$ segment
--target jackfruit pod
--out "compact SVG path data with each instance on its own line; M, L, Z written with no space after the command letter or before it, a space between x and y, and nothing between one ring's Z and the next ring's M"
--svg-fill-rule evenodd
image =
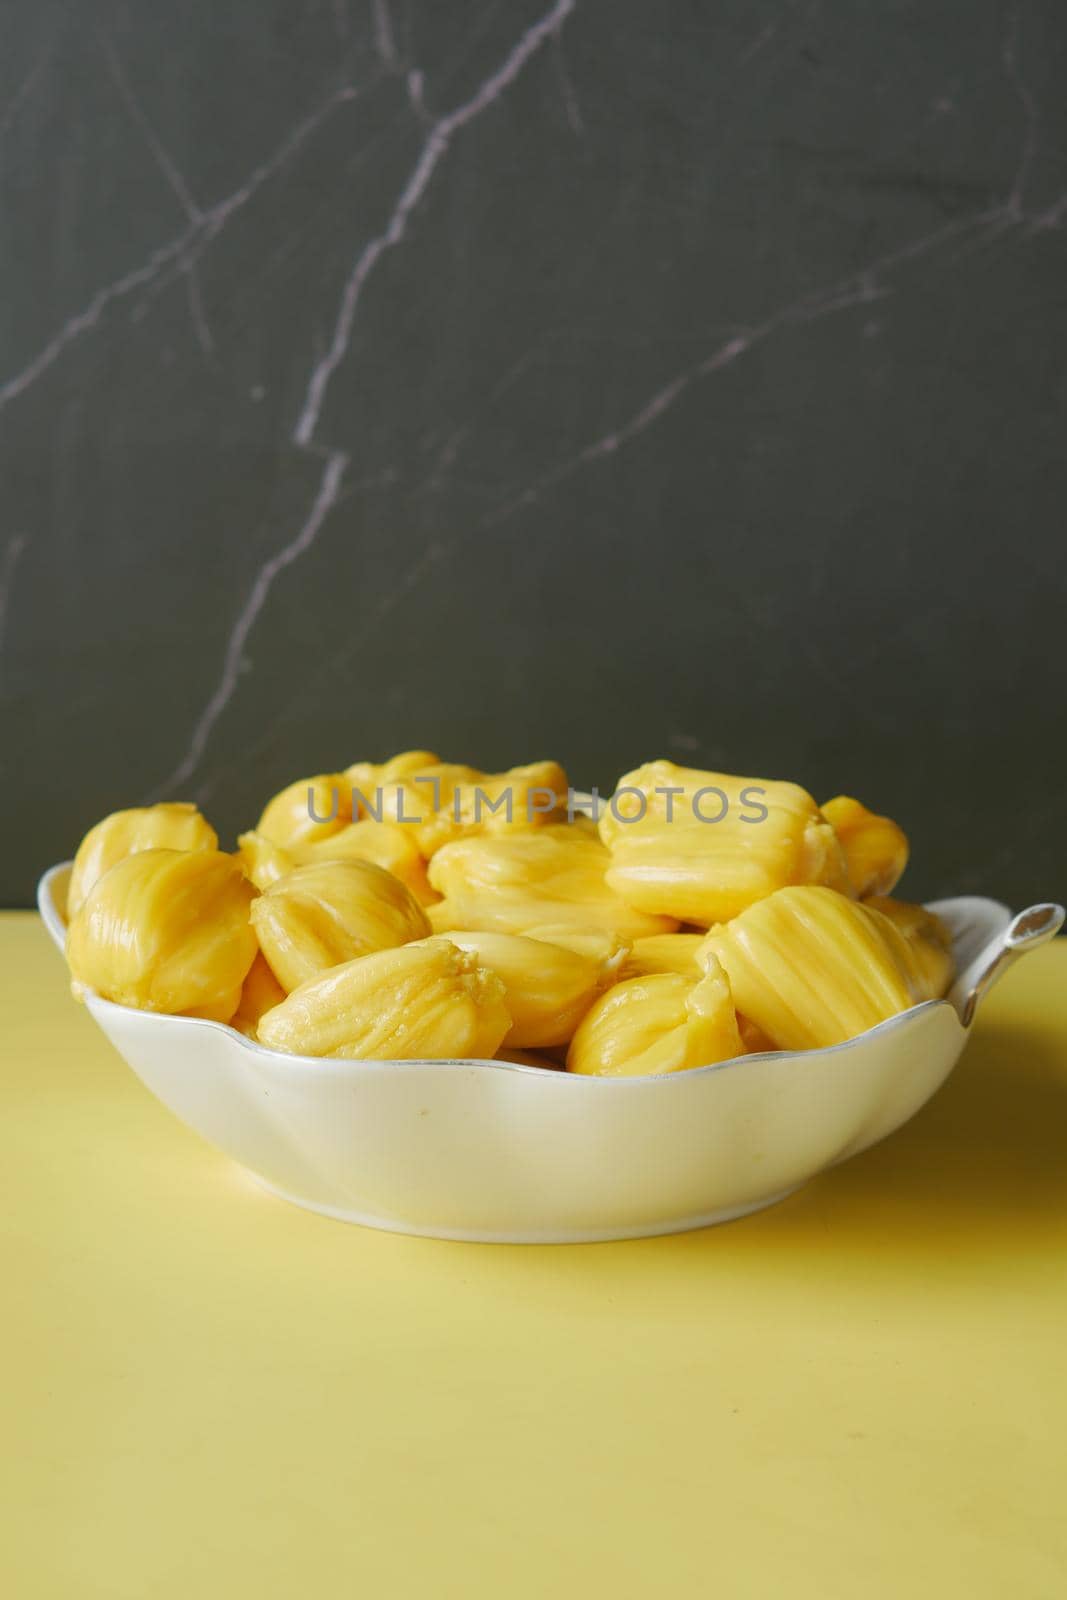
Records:
M598 839L566 823L549 823L535 830L519 831L489 837L479 836L453 842L436 854L427 871L433 887L441 894L495 890L539 893L554 900L580 901L603 893L604 872L610 863L610 854Z
M889 919L906 941L916 964L922 991L921 999L939 999L945 996L955 977L955 964L950 930L941 919L923 906L883 896L873 896L863 903Z
M729 984L721 968L709 961L705 975L694 982L678 973L663 973L629 979L610 989L595 1002L576 1031L567 1055L567 1070L585 1075L630 1076L675 1072L735 1058L743 1053Z
M354 859L370 861L383 868L401 881L422 905L432 904L437 898L428 881L424 860L408 830L397 824L377 821L367 817L349 824L328 838L300 849L300 858L302 862Z
M576 808L569 812L565 805L546 815L543 825L548 825L568 828L572 836L593 838L599 840L600 836L598 824L590 814Z
M258 950L248 914L256 892L231 854L207 849L188 851L152 847L122 858L96 881L70 925L66 950L76 996L88 987L107 1000L145 1010L228 1021L239 1006L243 984Z
M481 831L493 833L512 827L538 827L547 825L566 804L568 785L567 775L557 761L543 760L513 768L497 774L480 774L475 788L470 792L463 791L453 808L458 830L453 836L458 837Z
M166 848L176 850L217 849L218 841L215 831L192 803L164 802L145 807L128 809L110 814L88 831L78 848L73 864L68 887L66 913L68 921L77 913L96 881L115 863L127 856L148 848Z
M774 1050L775 1046L768 1036L748 1018L738 1011L737 1016L738 1028L745 1054L769 1052Z
M383 774L376 792L379 818L403 827L426 860L450 837L450 828L456 826L451 814L454 804L461 803L465 791L469 793L482 777L476 769L463 764L436 762L419 769L411 769L401 774ZM461 802L455 800L458 791Z
M918 969L904 938L885 916L831 889L812 885L783 888L753 905L730 922L709 930L700 954L701 964L714 956L728 975L737 1009L769 1039L774 1049L805 1050L844 1042L909 1007L923 997Z
M547 1055L523 1050L503 1045L496 1053L495 1060L535 1067L545 1070L559 1071L563 1069L561 1062Z
M315 843L338 832L352 820L350 783L343 773L327 773L299 780L287 786L269 801L260 818L255 831L264 835L274 843L290 849Z
M840 795L824 803L821 808L823 814L833 827L843 849L850 883L857 897L888 896L904 872L909 858L909 842L902 829L891 818L873 813L853 797Z
M264 1014L285 999L286 993L275 977L261 952L258 952L244 981L237 1011L230 1020L232 1026L251 1038L255 1038L259 1021Z
M276 844L262 833L252 830L239 835L236 856L250 881L262 892L299 865L299 857L296 851Z
M566 825L549 824L538 829L465 839L445 846L433 859L428 872L432 886L445 897L445 906L431 908L436 930L448 926L518 932L540 925L562 922L611 931L628 940L673 930L677 923L632 908L609 888L604 875L611 857L600 841Z
M678 973L695 982L700 976L697 954L705 937L703 933L684 933L680 932L648 936L634 941L631 951L620 973L622 979L664 973Z
M407 774L399 783L381 784L382 818L404 824L427 860L449 842L482 834L490 835L540 826L566 800L567 778L556 762L544 761L490 775L468 766L440 763Z
M576 929L585 932L592 926L615 935L625 943L650 932L657 932L672 926L669 920L651 917L633 909L609 892L583 902L553 900L545 896L503 890L450 895L427 907L426 912L434 932L444 934L463 929L508 932L530 936L549 919L551 924L573 923Z
M261 1044L292 1053L323 1057L383 1060L410 1059L493 1058L511 1025L501 980L447 940L431 939L419 943L377 952L322 972L293 991L286 1000L262 1017L257 1033Z
M352 789L352 818L366 817L375 820L381 816L378 792L388 786L394 787L410 776L441 764L439 755L429 751L413 750L400 753L382 763L358 762L347 767L343 775Z
M566 1044L596 997L615 981L615 972L623 954L623 946L606 960L541 940L505 933L478 931L456 931L449 934L450 942L474 955L480 965L497 974L505 986L505 1000L513 1022L504 1042L507 1046L534 1049Z
M538 925L525 930L525 937L550 944L554 944L600 963L614 974L613 981L617 981L632 946L630 941L608 929L574 923L563 922Z
M668 761L654 761L622 777L616 790L615 809L605 810L598 826L613 855L606 882L634 907L703 926L727 920L780 887L801 883L821 883L846 891L849 887L842 848L831 825L823 818L812 797L798 785L681 768Z
M263 954L282 987L289 993L319 972L367 954L428 936L431 930L423 912L408 889L387 871L366 860L308 862L271 885L254 903L251 917Z

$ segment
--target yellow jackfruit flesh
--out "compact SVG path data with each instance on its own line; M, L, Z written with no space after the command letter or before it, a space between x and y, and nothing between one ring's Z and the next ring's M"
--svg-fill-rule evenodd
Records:
M569 782L563 769L556 761L544 760L493 774L481 773L473 793L462 792L453 807L453 820L457 826L451 837L460 837L480 830L491 834L512 827L537 827L546 825L566 803Z
M399 825L366 817L348 824L330 837L299 849L300 861L351 859L368 860L390 872L404 884L421 904L430 904L437 898L428 881L425 862L408 830Z
M622 967L632 948L630 941L609 929L585 926L577 921L536 925L524 930L524 937L556 945L599 962L614 973L613 981L618 981Z
M677 924L668 917L653 915L631 907L609 887L605 877L611 855L598 839L565 824L549 824L537 829L460 840L441 848L429 865L430 884L445 898L427 911L436 932L466 928L520 933L542 924L569 923L611 931L628 940L673 930Z
M779 1050L805 1050L840 1043L863 1032L924 998L919 973L904 938L887 918L827 887L801 886L781 889L707 934L700 958L702 963L714 956L728 975L737 1009Z
M239 1006L243 984L258 950L248 914L255 892L232 855L206 849L188 851L152 847L122 858L96 881L69 927L66 953L77 993L85 986L105 999L146 1010L229 1021Z
M601 835L613 854L606 882L633 907L704 926L729 919L780 887L792 884L817 883L848 889L843 852L832 827L823 817L811 795L798 785L683 768L667 761L653 761L622 777L599 823Z
M73 863L68 888L66 914L69 921L77 912L95 883L111 866L128 855L150 848L181 850L217 849L217 834L192 803L165 802L142 808L134 808L113 813L91 828L80 844Z
M269 886L252 907L252 921L264 956L281 985L289 992L321 971L361 956L428 936L431 930L423 911L407 888L389 873L370 862L354 858L350 860L313 862L299 867Z
M504 984L506 1003L513 1022L504 1042L507 1046L533 1049L566 1044L596 997L615 981L615 972L626 950L622 945L606 959L601 954L586 954L541 940L507 933L480 931L454 931L447 937L459 948L472 954L480 965L495 973Z
M695 982L678 973L662 973L629 979L609 990L594 1003L575 1033L567 1055L567 1070L584 1075L631 1076L676 1072L735 1058L745 1052L738 1029L729 983L720 967L710 961L705 975Z
M354 763L345 769L344 777L351 785L353 792L352 816L375 816L377 811L376 791L387 786L394 786L410 776L441 764L440 756L430 751L413 750L401 753L380 764L365 762Z
M255 830L277 845L289 848L312 844L336 834L352 820L352 785L343 773L317 775L299 780L287 786L269 801L260 818Z
M409 770L399 777L384 777L375 795L380 819L403 827L415 843L424 859L428 859L438 847L452 837L451 809L456 792L472 791L481 776L477 769L461 764L438 762L416 770Z
M909 855L909 842L903 831L892 819L872 813L859 800L841 795L823 803L821 810L834 829L844 852L849 879L857 897L864 899L874 895L889 895L906 869Z
M366 955L323 972L294 990L287 999L261 1018L257 1036L264 1045L291 1053L323 1057L382 1060L408 1059L493 1058L512 1024L500 978L478 965L475 957L441 938Z
M890 897L908 858L908 841L896 823L842 794L819 806L802 786L650 762L623 776L595 822L576 801L558 762L540 761L496 773L442 760L433 750L407 750L381 763L366 762L292 783L275 796L229 858L195 805L169 803L116 812L88 832L78 850L68 885L68 948L75 992L87 988L125 1004L227 1020L253 1038L269 1017L280 1040L303 1029L312 1043L278 1045L311 1053L411 1054L399 1046L411 1019L391 1009L386 976L422 989L417 1016L428 1054L461 1053L465 1028L484 1054L561 1064L569 1042L571 1071L612 1074L676 1070L746 1052L816 1048L854 1036L909 1005L945 995L955 975L949 931L927 910ZM496 996L508 1019L496 1040L477 1020ZM312 998L301 1010L283 997L307 990ZM355 968L338 988L316 984ZM397 963L361 964L413 951Z
M264 1014L285 999L287 993L278 982L261 952L258 952L245 979L237 1011L230 1020L233 1027L253 1038L260 1020Z
M744 1050L746 1054L768 1052L773 1051L775 1047L772 1040L748 1018L739 1012L737 1018L739 1032Z
M923 999L940 999L946 994L955 978L955 966L950 931L942 920L923 906L894 899L887 896L873 896L863 904L889 918L908 945L919 973Z
M539 827L566 802L567 777L556 762L544 761L490 775L469 766L437 762L396 774L391 763L372 771L375 803L382 819L404 826L425 858L429 859L446 844L466 837Z
M523 1050L504 1045L497 1051L495 1059L499 1061L557 1071L563 1070L561 1062L554 1059L547 1055Z
M277 844L259 832L249 831L239 836L236 856L247 876L257 889L262 891L299 865L299 857L294 851Z
M703 933L669 933L649 936L635 940L619 976L624 979L661 973L679 973L695 982L700 976L697 954L703 943Z

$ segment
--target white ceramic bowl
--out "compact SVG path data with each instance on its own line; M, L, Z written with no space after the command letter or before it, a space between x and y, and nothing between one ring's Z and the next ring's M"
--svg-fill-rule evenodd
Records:
M681 1231L727 1220L774 1203L814 1175L885 1137L914 1115L946 1079L969 1036L959 1013L1013 955L1056 932L1055 907L1036 908L1016 919L995 901L965 896L932 905L952 929L960 979L948 1000L923 1003L844 1044L816 1051L756 1055L671 1075L616 1079L580 1076L494 1061L345 1061L292 1056L259 1046L226 1024L138 1011L88 995L88 1010L129 1065L167 1108L284 1198L339 1219L397 1231L470 1241L578 1243ZM67 862L44 874L38 896L42 918L62 951Z

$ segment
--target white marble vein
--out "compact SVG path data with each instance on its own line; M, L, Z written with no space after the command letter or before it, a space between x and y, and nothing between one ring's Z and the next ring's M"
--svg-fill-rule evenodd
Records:
M183 268L186 281L186 291L190 317L197 340L204 355L210 358L214 355L215 343L205 311L199 278L195 268L195 261L191 261Z
M425 84L424 75L420 69L414 68L407 71L405 78L405 83L410 107L418 119L424 123L428 123L431 119L424 97Z
M310 374L302 407L293 431L293 442L304 451L321 453L324 447L314 437L330 381L346 355L362 291L382 256L402 241L411 218L457 134L496 103L546 41L554 37L574 8L575 0L557 0L550 10L523 32L505 58L466 101L433 123L396 201L385 229L366 244L357 258L342 290L330 343ZM277 577L310 548L340 496L348 457L338 449L328 450L324 471L314 503L298 534L260 569L228 640L219 682L197 720L189 746L173 772L163 781L158 792L171 792L195 773L212 730L236 692L247 639ZM375 0L376 44L381 57L391 65L397 60L388 11L383 0ZM410 583L418 582L425 565L421 561L411 574Z
M236 212L246 206L267 182L281 172L292 157L339 107L355 99L358 92L353 86L344 86L333 93L286 135L268 158L254 168L241 185L203 212L181 233L157 248L145 260L94 293L85 306L67 318L24 367L0 384L0 411L24 394L71 346L100 323L102 317L115 304L158 283L163 277L187 270L186 260L195 262L210 242L215 239Z
M613 454L653 426L702 381L727 367L787 325L815 323L838 312L876 301L894 292L890 274L934 253L951 241L969 234L1000 227L1007 212L1004 205L953 220L933 231L909 241L869 261L859 271L809 293L777 309L751 327L736 332L700 360L669 379L626 418L520 490L512 492L482 519L481 527L493 527L540 500L542 496L590 464Z
M197 229L203 218L202 210L193 197L189 186L177 165L156 132L134 92L113 42L105 33L98 32L99 44L119 96L130 117L142 135L153 159L191 228ZM194 253L183 256L181 269L186 279L186 296L193 330L202 351L208 358L214 354L214 340L208 323Z
M303 404L293 431L293 442L304 447L313 440L332 377L345 358L363 289L383 255L403 241L412 215L417 208L457 133L494 105L546 40L556 34L574 8L575 0L557 0L550 10L525 32L497 69L484 80L470 99L436 120L429 132L384 229L363 247L343 288L328 348L311 372Z
M451 430L437 450L431 474L425 485L428 489L439 487L455 466L467 442L475 432L477 420L473 417ZM530 368L542 360L542 352L536 346L527 349L488 390L480 400L477 414L479 418L488 413L523 379ZM422 440L423 448L430 449L437 440L432 436Z
M235 690L244 666L247 641L279 575L311 548L324 522L337 500L347 461L344 452L334 451L326 457L317 491L305 520L292 539L272 556L259 570L229 636L220 677L194 728L189 745L182 759L160 786L158 794L169 794L179 789L193 773L201 758L211 731Z
M49 62L54 46L54 40L50 38L35 60L0 114L0 137L3 137L14 123L21 109L31 95L34 88Z
M193 231L186 234L160 247L138 266L96 292L84 308L67 319L24 368L0 384L0 410L24 394L46 372L71 344L97 325L105 311L114 303L123 299L149 284L180 255Z
M186 181L156 132L133 91L122 63L111 39L101 31L98 35L100 47L117 91L129 115L141 133L152 157L189 222L193 225L200 220L202 213L192 196Z
M1026 185L1037 149L1039 115L1036 101L1022 74L1019 61L1021 21L1017 12L1011 19L1003 46L1002 56L1006 76L1021 106L1024 126L1021 150L1014 180L1005 204L1006 211L1012 220L1019 220L1023 214Z
M320 692L324 674L331 679L356 651L378 636L399 605L442 565L448 554L446 546L434 540L425 547L389 590L379 597L368 611L361 616L357 635L347 634L317 674L297 687L281 708L267 720L267 724L257 737L241 748L241 760L251 763L278 741L279 734L299 721L310 698ZM198 783L194 798L202 806L225 776L224 768Z
M968 235L987 236L1026 221L1032 225L1055 226L1067 215L1067 196L1034 217L1026 218L1023 193L1037 148L1038 109L1018 69L1018 18L1014 19L1002 50L1005 69L1025 111L1021 154L1009 192L1001 204L956 218L869 261L858 271L772 312L757 325L734 335L699 362L671 378L626 419L516 493L483 519L483 526L493 526L539 500L541 496L589 464L610 455L651 427L700 381L726 367L781 328L792 323L810 324L837 312L883 298L894 291L889 278L896 270L933 254L952 241Z
M372 9L375 47L380 60L385 67L394 71L399 70L402 65L397 47L387 0L373 0Z
M1034 215L1030 222L1031 231L1038 232L1060 228L1067 220L1067 192L1049 205Z
M427 124L432 120L425 104L425 76L422 70L410 63L398 45L388 0L372 0L371 9L372 40L374 52L385 74L401 81L404 86L410 110L420 122Z
M553 54L557 79L564 108L571 131L577 136L584 136L586 130L577 96L568 66L560 37L557 32L554 42Z
M399 50L388 0L369 0L371 50L384 76L397 79L424 137L380 231L364 243L341 284L322 352L308 364L291 436L299 451L322 465L296 531L256 572L227 637L218 678L193 727L187 749L152 798L182 790L200 767L215 728L238 692L251 638L277 582L313 548L333 513L361 484L393 483L393 473L356 481L348 476L349 450L328 445L323 420L332 381L350 354L365 290L385 257L407 239L413 220L461 131L496 105L534 56L545 49L567 120L576 136L586 131L564 55L561 32L576 0L558 0L524 32L467 101L436 117L425 105L423 73ZM526 486L495 488L495 503L471 531L501 523L586 469L612 458L686 402L698 387L789 327L812 325L899 292L910 267L928 261L955 261L957 249L978 247L998 233L1059 227L1067 218L1067 193L1039 209L1032 201L1041 122L1039 107L1020 66L1020 23L1013 17L1002 45L1000 66L1023 114L1019 156L999 203L954 219L867 261L860 269L766 312L757 323L712 335L699 357L668 377L579 449L577 439ZM61 325L25 367L0 386L0 409L18 398L118 302L143 293L147 298L184 274L193 329L206 357L214 354L214 341L200 294L196 263L215 237L338 108L358 95L351 85L337 90L299 124L234 192L203 210L137 101L113 43L100 40L116 89L183 213L185 227L139 264L97 292ZM395 589L367 611L366 625L382 620L451 553L433 544L403 573ZM427 444L427 454L438 445L430 487L456 483L452 470L477 427L473 418L440 441L440 434ZM478 420L543 356L535 344L477 401ZM20 534L10 541L0 564L0 645L13 576L27 540ZM743 66L773 42L793 6L761 27L737 65ZM47 51L0 118L0 129L10 123L43 67ZM333 7L338 38L349 34L348 10L340 2ZM290 706L263 735L256 748L265 746L294 712ZM357 645L347 637L333 658L336 665Z
M630 415L487 514L477 526L491 527L526 507L585 467L611 456L658 423L690 391L790 325L811 325L844 311L878 301L896 291L896 275L968 236L982 238L1023 221L1022 192L1036 145L1036 113L1027 116L1023 154L1008 196L998 205L959 217L870 259L859 269L781 306L750 327L734 331L701 359L665 382ZM315 435L330 380L347 353L358 304L366 283L384 253L403 240L409 218L421 200L455 133L495 100L542 41L555 37L572 5L560 3L525 35L507 59L466 104L435 122L384 230L363 248L344 287L330 345L312 371L293 441L304 448L315 448ZM197 726L197 738L178 771L184 780L195 768L208 734L236 687L236 674L227 676ZM433 484L452 466L469 430L460 428L439 452ZM503 380L507 388L537 356L529 350ZM420 568L414 568L404 592L418 583ZM1010 46L1006 47L1005 64L1015 59Z

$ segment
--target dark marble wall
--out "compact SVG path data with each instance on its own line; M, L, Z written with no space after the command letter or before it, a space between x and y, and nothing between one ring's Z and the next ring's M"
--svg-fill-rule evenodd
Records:
M584 785L655 754L804 781L821 797L845 787L900 816L915 837L914 893L984 890L1021 902L1067 889L1064 800L1067 249L1067 13L1059 0L717 0L339 0L47 5L16 0L5 8L0 83L0 670L5 808L0 903L26 903L39 867L69 853L84 827L107 809L161 795L196 797L228 834L287 778L418 743L488 766L555 754Z

